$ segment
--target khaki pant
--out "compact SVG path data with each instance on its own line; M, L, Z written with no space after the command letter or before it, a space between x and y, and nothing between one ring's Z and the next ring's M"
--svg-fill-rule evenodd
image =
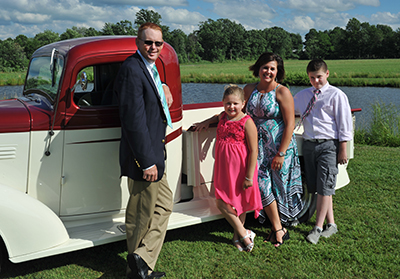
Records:
M169 218L173 208L172 193L169 187L165 173L163 177L160 181L155 182L135 181L128 177L128 184L130 195L126 211L126 235L127 239L128 253L136 253L145 261L151 270L154 270L155 265L163 244L166 233Z

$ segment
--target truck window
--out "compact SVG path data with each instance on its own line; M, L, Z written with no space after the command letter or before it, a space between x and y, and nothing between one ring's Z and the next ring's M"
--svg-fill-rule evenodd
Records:
M107 64L95 65L86 67L81 70L76 78L77 82L82 72L86 73L88 81L88 85L86 89L82 89L79 85L75 90L74 95L74 101L78 106L83 108L93 106L116 106L117 102L116 98L113 93L113 87L115 78L122 63L113 63Z
M51 57L37 57L32 59L30 64L25 86L24 90L36 89L44 93L49 96L51 100L55 100L57 94L63 67L63 61L62 56L56 56L56 61L54 71L54 84L52 84L52 74L50 70L50 66Z

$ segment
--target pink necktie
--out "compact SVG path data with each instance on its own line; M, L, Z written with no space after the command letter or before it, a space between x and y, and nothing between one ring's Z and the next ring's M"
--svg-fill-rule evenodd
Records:
M309 102L307 106L305 111L303 113L300 120L296 126L296 127L300 127L304 120L310 113L315 104L316 100L317 100L318 96L321 92L320 90L314 90L313 92L314 94L310 101Z

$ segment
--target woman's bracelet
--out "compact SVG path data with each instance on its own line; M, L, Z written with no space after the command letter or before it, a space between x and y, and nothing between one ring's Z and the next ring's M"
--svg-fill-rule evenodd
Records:
M254 180L247 177L244 178L248 181L252 181Z

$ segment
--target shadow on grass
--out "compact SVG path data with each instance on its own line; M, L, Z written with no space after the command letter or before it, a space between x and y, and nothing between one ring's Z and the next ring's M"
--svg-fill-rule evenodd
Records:
M219 233L223 233L225 232L229 233L230 237L233 237L233 229L225 219L221 219L205 223L168 231L164 242L170 242L179 240L192 242L195 241L204 241L226 243L231 244L231 239L223 236L219 236ZM258 237L266 238L271 230L271 224L268 219L262 224L258 220L254 218L254 212L247 213L245 227L254 231ZM302 224L307 227L302 226L288 227L289 233L294 232L304 236L304 239L314 225L313 221L308 221Z
M0 278L13 278L17 277L28 278L50 278L56 274L61 278L125 278L127 249L125 240L118 242L99 246L82 250L17 264L9 262L4 263ZM165 243L177 241L221 243L231 245L231 239L233 236L233 230L229 224L225 219L221 219L213 221L167 231ZM254 217L254 213L248 213L246 220L246 228L252 229L256 233L258 237L266 238L270 230L270 224L267 220L264 224L260 224ZM289 232L299 233L305 236L308 231L298 227L289 227ZM71 277L71 269L77 269L76 277ZM311 222L305 224L312 226ZM57 269L59 271L53 272Z
M85 273L80 274L78 273L76 278L125 278L126 270L126 253L126 241L120 241L118 242L99 246L82 250L35 260L22 263L14 264L8 261L3 266L0 278L9 278L26 276L30 274L33 278L52 278L49 274L43 274L44 271L65 267L65 272L67 274L68 266L80 266L92 270L91 274ZM65 273L62 271L50 274L59 274L58 278L66 278L61 273ZM70 275L68 278L72 278Z

